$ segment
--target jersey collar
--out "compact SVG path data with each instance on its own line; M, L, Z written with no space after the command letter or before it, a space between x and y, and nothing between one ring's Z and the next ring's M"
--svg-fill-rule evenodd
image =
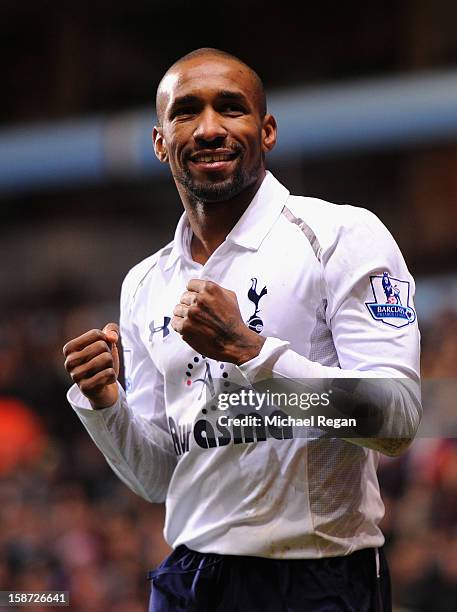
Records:
M290 193L268 170L265 178L250 204L237 223L227 236L226 240L250 250L257 250L280 214ZM176 228L172 250L165 265L165 269L171 268L180 257L190 259L190 240L191 232L186 213L183 213Z
M280 214L289 196L289 191L268 171L261 185L250 204L240 219L228 235L226 240L248 249L253 250L257 250Z

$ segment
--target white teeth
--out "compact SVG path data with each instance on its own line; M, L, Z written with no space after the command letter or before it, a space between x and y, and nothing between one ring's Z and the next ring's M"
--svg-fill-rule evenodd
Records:
M226 161L230 160L230 156L226 154L221 154L217 155L213 155L199 156L197 159L198 162L213 162Z

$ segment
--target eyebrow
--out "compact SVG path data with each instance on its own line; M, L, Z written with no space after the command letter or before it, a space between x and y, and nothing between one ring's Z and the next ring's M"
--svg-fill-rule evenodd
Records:
M217 92L216 98L219 100L229 100L236 101L240 103L249 107L249 102L245 95L238 91L225 90L221 90ZM169 115L177 108L187 105L195 104L199 104L201 100L198 95L190 94L185 95L175 98L170 108L168 113Z
M175 98L170 108L170 111L177 107L198 102L199 100L198 96L192 95L193 94L188 94Z
M248 106L249 106L248 100L245 95L240 92L236 91L225 90L221 90L218 94L217 97L223 100L229 99L231 100L235 100Z

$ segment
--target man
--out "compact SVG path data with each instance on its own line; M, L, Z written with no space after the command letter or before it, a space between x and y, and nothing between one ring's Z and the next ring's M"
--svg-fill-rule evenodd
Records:
M174 241L130 270L122 287L120 331L125 357L126 395L118 383L118 327L113 323L72 340L64 348L67 369L76 384L69 392L69 401L118 476L136 492L152 502L166 501L165 537L175 551L152 575L151 610L222 610L365 611L390 609L389 575L381 548L384 540L378 524L384 513L376 476L378 453L399 454L413 439L420 417L419 393L406 383L419 380L419 336L412 303L414 284L393 238L375 216L363 209L293 196L265 169L265 156L276 143L276 122L266 109L263 85L254 71L238 59L216 49L200 49L178 60L164 75L157 92L158 125L153 130L154 151L161 162L168 163L185 209L177 227ZM377 436L328 437L328 429L263 426L242 427L220 420L220 397L270 380L291 381L305 389L305 379L354 381L379 377L401 381L362 406L375 414ZM383 297L384 272L401 287L404 307L389 305Z

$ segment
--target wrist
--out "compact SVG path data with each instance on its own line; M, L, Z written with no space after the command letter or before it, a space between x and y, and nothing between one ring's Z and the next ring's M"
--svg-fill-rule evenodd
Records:
M103 393L95 397L88 397L90 403L93 410L100 410L111 407L118 401L119 395L117 384L113 384L115 385L110 385L111 388Z
M234 350L232 359L229 360L236 365L239 366L258 356L265 342L266 338L248 330L250 331L250 335L241 342L236 345Z

